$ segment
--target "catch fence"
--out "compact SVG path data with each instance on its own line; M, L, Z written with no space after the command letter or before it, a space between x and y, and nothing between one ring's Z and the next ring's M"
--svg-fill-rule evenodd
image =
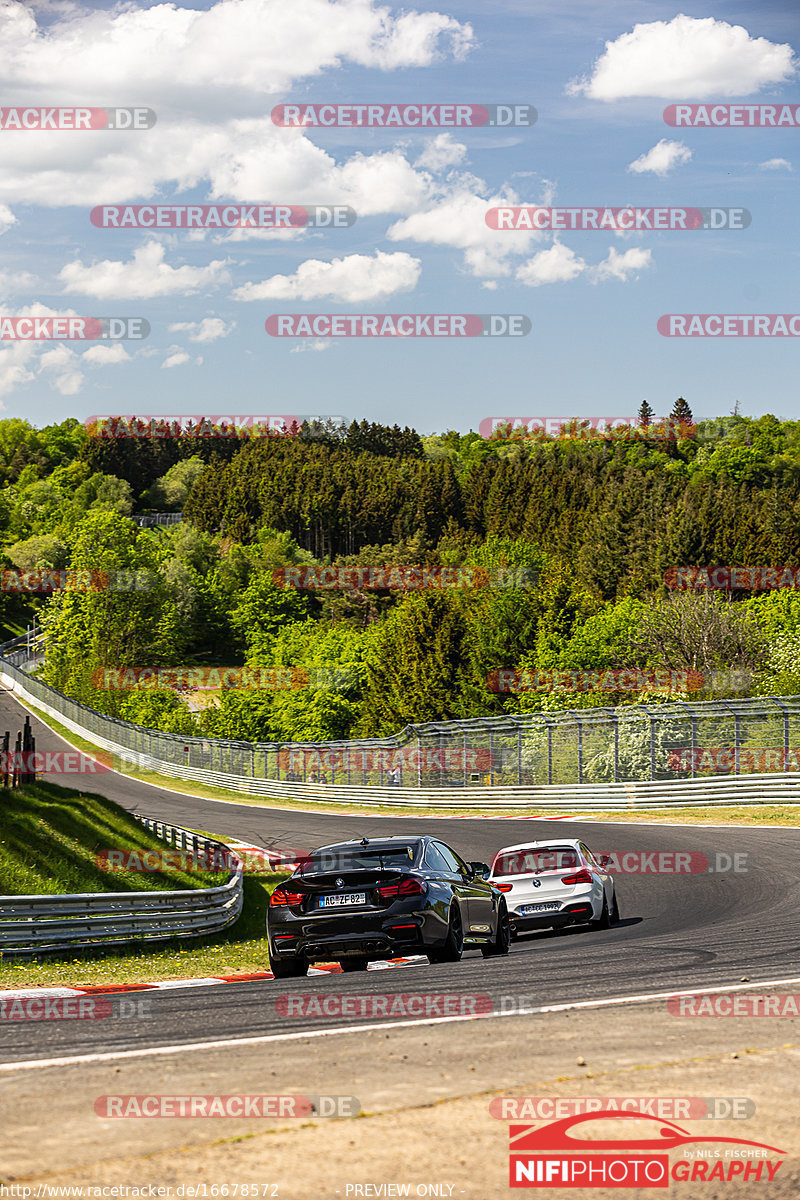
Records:
M682 784L771 779L787 788L800 774L800 697L768 697L688 703L682 702L526 714L410 725L393 737L312 743L257 743L171 734L117 720L69 698L23 669L36 659L36 646L23 644L0 646L0 668L5 683L69 727L117 754L131 766L210 783L251 794L274 795L306 793L310 799L341 792L340 798L374 790L371 799L394 803L413 802L409 790L441 797L450 792L457 807L459 792L473 804L498 803L502 793L523 789L544 799L556 789L573 796L606 793L616 785L622 798L647 783L649 793Z

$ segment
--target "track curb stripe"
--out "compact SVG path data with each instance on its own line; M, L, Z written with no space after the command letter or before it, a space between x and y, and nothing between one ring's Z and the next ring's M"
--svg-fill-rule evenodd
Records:
M19 998L65 998L82 995L96 995L109 996L156 990L173 990L203 986L273 980L273 972L266 971L232 976L206 977L192 979L168 980L145 983L112 985L60 986L49 988L40 987L0 990L0 1001ZM367 969L371 971L402 968L426 961L420 955L370 963ZM342 972L338 963L309 968L308 976L324 976Z

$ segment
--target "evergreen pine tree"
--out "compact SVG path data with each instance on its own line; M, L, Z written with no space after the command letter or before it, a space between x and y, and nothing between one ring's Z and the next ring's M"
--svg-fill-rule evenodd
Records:
M694 424L694 420L692 412L687 402L683 397L679 397L676 401L668 419L678 425L690 425Z
M642 428L647 428L653 424L654 418L654 411L645 398L640 405L638 416L638 426Z

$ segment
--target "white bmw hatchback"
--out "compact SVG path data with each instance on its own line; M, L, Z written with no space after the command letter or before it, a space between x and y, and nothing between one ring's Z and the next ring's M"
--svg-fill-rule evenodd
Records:
M608 856L595 857L582 841L569 839L556 839L506 847L497 852L492 861L490 879L505 894L513 938L521 931L551 927L557 930L569 925L590 923L594 928L605 929L620 919L614 880L607 870Z

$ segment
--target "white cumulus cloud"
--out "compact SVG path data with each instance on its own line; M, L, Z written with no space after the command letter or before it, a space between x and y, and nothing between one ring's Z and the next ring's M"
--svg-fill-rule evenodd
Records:
M430 140L416 160L413 166L437 172L460 163L465 159L467 151L466 145L455 141L449 132L445 132Z
M58 95L61 105L107 105L110 94L139 99L158 114L155 126L139 131L44 131L3 139L4 169L0 176L0 203L95 205L131 201L208 184L210 197L257 202L266 194L296 203L323 203L333 197L364 215L373 212L409 213L430 182L397 152L359 153L337 161L301 130L280 128L271 121L268 96L291 98L292 89L327 70L354 65L383 71L430 67L446 59L462 59L474 40L471 26L439 12L400 12L371 0L219 0L206 10L170 3L136 6L129 4L90 9L72 1L45 5L40 27L34 5L6 0L0 6L0 83L17 105L41 105L43 96ZM230 240L246 237L246 231L233 231ZM278 231L272 237L298 236Z
M175 351L168 356L161 365L164 368L170 368L182 365L190 361L190 355L183 351Z
M744 27L710 17L694 18L680 13L670 21L658 21L635 25L632 31L606 43L605 51L595 63L591 75L571 82L566 90L572 95L583 94L593 99L609 101L632 97L659 97L677 101L713 97L747 95L790 79L797 69L791 45L774 43L762 37L752 37Z
M759 164L760 168L766 170L785 170L792 171L793 169L791 162L785 158L777 157L765 161Z
M130 361L130 355L120 341L110 345L106 344L95 344L81 355L81 361L99 366L108 365L117 365L121 363Z
M247 301L269 299L310 300L322 298L353 303L375 300L398 292L411 290L415 287L421 272L421 261L403 252L389 253L378 251L372 256L356 254L328 261L311 259L301 264L293 275L275 275L259 283L247 283L234 292L235 298Z
M104 260L88 266L77 260L64 266L57 277L67 293L79 293L101 299L141 299L178 294L187 295L228 281L227 261L215 260L203 267L184 266L173 268L163 260L165 253L163 244L153 241L135 251L132 261Z
M40 30L30 4L6 0L0 11L0 37L4 49L3 73L8 90L18 96L27 85L41 95L76 96L80 103L106 104L109 93L147 97L149 105L205 94L213 105L213 92L275 94L288 88L294 81L346 63L382 70L429 66L446 54L463 59L474 39L471 27L439 12L406 12L394 17L388 7L368 0L229 0L220 0L205 10L172 3L138 7L126 5L101 9L66 5Z
M207 317L198 322L181 322L172 324L168 327L170 332L187 332L190 341L197 342L210 342L228 336L235 326L235 321L227 325L222 318L212 317Z
M30 340L0 342L0 396L17 395L28 384L40 377L47 379L47 384L64 396L79 394L84 382L80 368L83 359L99 350L117 348L101 346L95 343L84 353L79 355L70 345ZM74 317L80 315L73 309L57 310L37 301L5 314L14 317ZM116 354L106 361L117 362Z
M539 252L517 269L515 276L518 281L528 286L536 287L551 283L568 282L580 275L586 268L586 263L569 248L561 243L556 242L551 248Z
M650 266L652 261L651 249L633 248L619 254L615 249L611 248L606 259L590 271L593 282L599 282L609 279L615 279L625 282L632 275Z
M664 178L675 166L689 161L692 156L691 150L681 142L663 138L650 149L629 164L627 171L638 174L650 172Z
M513 193L508 192L502 197L481 195L482 181L467 177L462 179L445 195L420 211L396 222L387 230L387 238L392 241L411 240L419 243L448 246L464 250L465 267L477 277L501 276L511 274L510 260L529 251L536 242L543 240L545 235L536 231L502 232L491 229L486 223L486 212L493 207L514 205L519 202Z

